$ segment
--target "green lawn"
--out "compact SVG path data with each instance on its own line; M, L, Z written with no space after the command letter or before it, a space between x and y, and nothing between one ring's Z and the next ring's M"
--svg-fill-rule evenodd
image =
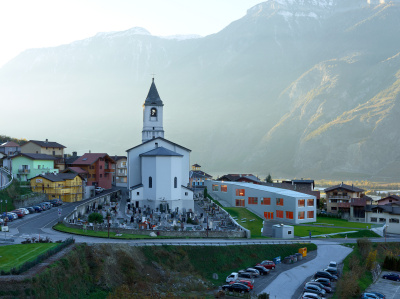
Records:
M253 238L257 238L262 237L261 234L261 229L263 226L262 221L263 223L263 219L251 212L245 208L235 207L225 207L224 209L233 217L237 217L237 223L241 225L245 228L250 230L251 232L251 237ZM243 218L246 218L245 222L241 222ZM253 219L256 219L253 221L249 221Z
M310 236L309 235L309 231L311 231L312 235L312 236L317 235L345 232L350 231L354 231L358 229L350 228L345 228L325 227L304 226L296 226L295 224L294 229L294 235L300 237Z
M325 217L317 217L317 222L311 224L316 225L325 225L328 227L336 226L339 227L345 227L363 229L371 228L371 224L366 223L350 222L346 220L342 219L333 218Z
M0 271L9 271L13 268L18 268L27 261L34 260L36 257L50 249L59 245L60 244L54 243L34 243L32 244L18 244L14 245L0 246Z
M108 231L94 231L90 229L85 230L76 228L71 228L66 226L62 223L57 223L53 228L53 229L64 232L73 234L89 236L96 237L104 238L108 238ZM158 239L162 238L167 239L171 239L175 237L162 237L164 236L153 237L149 236L149 231L147 235L143 235L127 234L124 233L120 236L116 236L116 233L110 231L110 238L117 239Z

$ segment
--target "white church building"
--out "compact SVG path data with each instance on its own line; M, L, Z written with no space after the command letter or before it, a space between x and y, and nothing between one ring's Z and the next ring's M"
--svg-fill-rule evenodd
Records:
M141 144L127 150L128 184L128 188L132 205L137 208L142 208L159 209L163 210L168 209L182 211L184 208L187 211L194 210L193 191L187 187L189 183L190 157L191 150L170 141L164 138L163 121L163 103L159 95L153 79L149 92L143 106L143 119L142 142Z

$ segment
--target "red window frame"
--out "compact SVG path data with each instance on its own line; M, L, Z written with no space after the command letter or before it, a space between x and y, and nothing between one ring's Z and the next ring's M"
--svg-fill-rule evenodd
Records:
M283 211L279 210L276 210L276 218L283 218Z

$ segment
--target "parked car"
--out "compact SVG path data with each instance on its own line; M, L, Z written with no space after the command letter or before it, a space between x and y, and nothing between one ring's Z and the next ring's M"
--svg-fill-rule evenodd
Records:
M23 211L25 215L28 215L30 213L28 209L24 208L19 208L19 210Z
M305 292L314 293L322 297L325 297L326 295L326 291L318 286L313 284L306 284L304 287L303 291Z
M236 281L238 278L238 273L236 272L232 272L228 277L227 275L226 282L228 283L234 281Z
M260 273L260 275L265 275L269 274L270 270L265 268L266 267L260 266L254 266L253 268L259 271Z
M255 276L252 273L244 272L240 273L238 273L238 279L251 279Z
M43 209L41 206L40 206L34 206L32 207L35 211L35 212L39 213L44 210Z
M321 277L313 280L316 282L318 282L324 285L325 286L332 288L330 279L329 278L325 278Z
M246 272L253 273L256 277L260 276L260 273L257 269L253 268L248 268L244 271Z
M12 211L11 212L11 213L15 213L17 216L17 218L22 218L26 215L25 214L23 211L19 210L14 210Z
M309 281L311 282L307 282L306 285L309 284L317 285L317 286L326 291L326 293L330 293L332 292L332 288L324 285L322 283L314 281Z
M315 279L321 277L330 279L331 281L335 281L337 280L337 276L335 276L329 273L330 272L322 271L317 271L314 275L314 277Z
M32 207L26 207L26 208L29 212L30 213L35 213L36 212L34 208Z
M5 215L5 213L0 217L2 218L4 222L10 222L14 220L14 217L11 215Z
M329 267L337 268L337 262L335 261L331 261L328 266Z
M51 209L52 208L52 204L49 202L42 202L42 205L43 203L46 207L46 209Z
M17 214L12 212L8 212L7 215L9 215L13 217L13 220L18 219L18 215Z
M238 273L239 275L248 274L249 276L244 277L247 278L255 278L259 276L260 275L258 275L254 272L249 272L246 270L239 270ZM243 276L242 277L243 279Z
M382 278L391 280L396 281L400 281L400 275L395 273L388 273L390 274L386 274L382 276Z
M321 299L323 298L318 295L314 293L306 292L304 292L301 298L304 299Z
M250 287L247 286L243 284L239 283L232 283L234 284L226 285L222 286L223 291L224 290L238 292L242 293L246 292L250 292Z
M50 199L50 203L53 205L51 206L61 206L63 203L64 202L60 199L53 199L51 201Z
M104 191L105 189L101 187L96 187L95 190L96 193L100 193Z
M385 299L385 295L382 294L377 292L366 292L362 293L360 298L363 299Z
M267 269L275 269L276 266L274 262L269 260L265 260L260 263L256 265L259 266L263 266Z
M329 272L329 273L338 277L339 275L338 270L337 272L337 268L331 267L326 267L328 268L324 269L324 271Z
M228 284L239 283L241 283L249 287L251 291L254 287L254 284L252 283L248 280L235 280L237 281L233 281Z

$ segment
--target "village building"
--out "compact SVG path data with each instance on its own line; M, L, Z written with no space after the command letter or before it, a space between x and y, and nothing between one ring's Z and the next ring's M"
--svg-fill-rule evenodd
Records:
M143 120L142 143L127 150L128 172L128 188L133 206L139 208L148 208L156 210L162 210L173 209L180 212L184 210L189 211L194 211L193 191L187 187L189 183L190 150L182 146L172 142L164 138L163 119L163 103L159 95L153 78L151 86L146 99L143 105Z

